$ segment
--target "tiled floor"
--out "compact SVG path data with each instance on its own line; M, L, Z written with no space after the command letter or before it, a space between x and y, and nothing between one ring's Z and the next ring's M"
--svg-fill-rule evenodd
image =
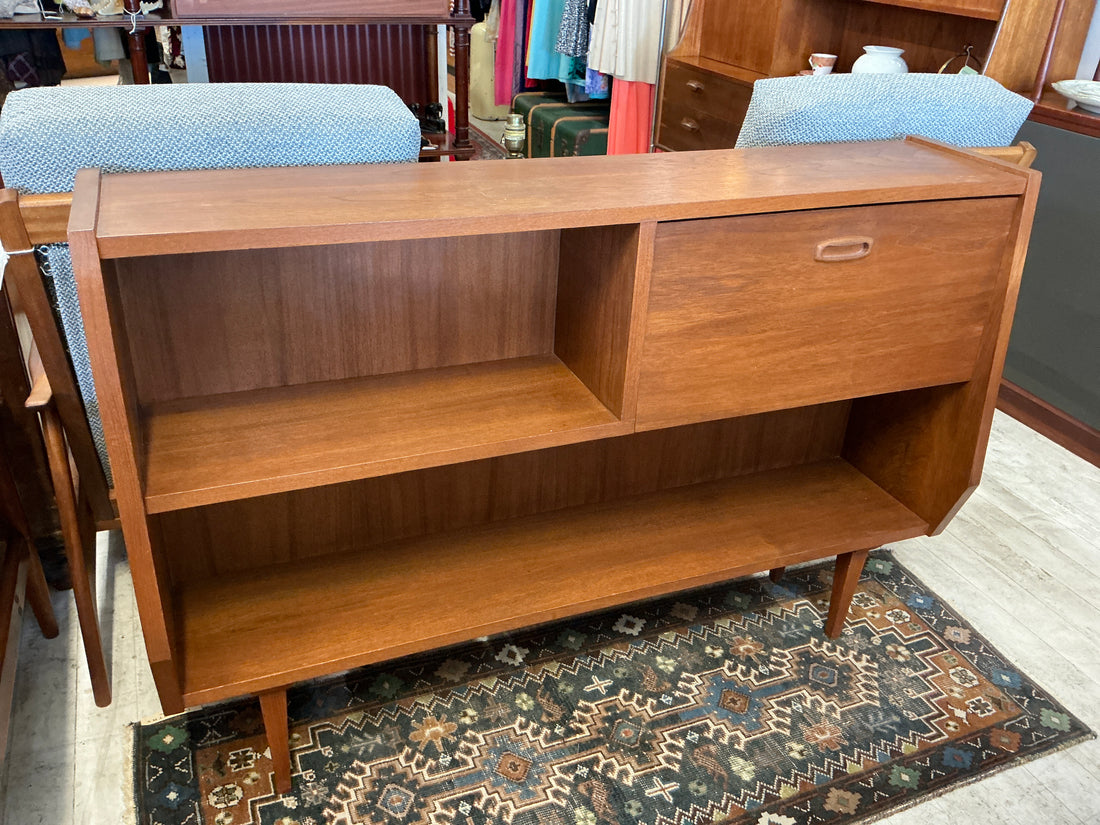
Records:
M995 421L983 484L943 536L897 544L899 558L946 600L957 606L985 636L1095 730L1100 725L1100 471L1016 422L998 413ZM106 710L94 707L69 593L56 593L53 600L62 629L61 638L43 641L30 619L25 624L16 690L10 748L4 771L0 825L130 824L129 722L158 714L158 703L144 655L124 550L117 534L101 534L100 599L107 606L105 633L114 670L114 702ZM1040 822L1087 825L1100 821L1100 742L1094 740L957 790L884 820L891 825L1029 825Z

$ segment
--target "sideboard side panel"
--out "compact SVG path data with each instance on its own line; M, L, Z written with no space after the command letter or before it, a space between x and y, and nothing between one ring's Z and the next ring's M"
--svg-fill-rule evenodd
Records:
M1017 200L1007 246L997 278L996 296L986 321L980 352L970 379L963 383L858 399L853 404L843 457L932 526L929 534L941 533L979 483L1033 219L1040 174L1030 171L1026 194Z

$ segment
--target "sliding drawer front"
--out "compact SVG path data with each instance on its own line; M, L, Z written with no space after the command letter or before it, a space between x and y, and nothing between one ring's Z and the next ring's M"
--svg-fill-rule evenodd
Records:
M966 380L972 375L1016 203L1013 197L870 206L666 223L658 225L637 409L638 429L649 429Z

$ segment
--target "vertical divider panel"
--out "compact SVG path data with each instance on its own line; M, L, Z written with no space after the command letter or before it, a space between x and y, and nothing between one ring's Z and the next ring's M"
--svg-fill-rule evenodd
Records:
M68 236L90 352L100 411L111 457L116 495L125 534L145 641L161 701L166 714L182 711L183 707L177 670L174 660L171 593L165 569L157 562L147 523L143 497L142 470L144 459L138 449L143 443L138 399L134 395L126 333L120 313L113 266L101 267L95 233L97 218L100 178L98 170L83 170L77 175Z
M618 225L561 230L554 352L573 371L608 409L625 421L632 419L636 391L637 367L636 349L641 340L637 325L643 322L652 254L653 223Z

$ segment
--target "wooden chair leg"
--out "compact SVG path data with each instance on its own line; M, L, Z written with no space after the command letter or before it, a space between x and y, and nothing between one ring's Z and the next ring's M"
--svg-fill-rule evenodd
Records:
M24 553L27 560L26 587L26 598L35 615L41 631L47 639L58 636L59 630L50 600L48 587L37 551L30 536L30 527L15 482L5 458L0 458L0 539L4 539L6 533L10 550L14 559L21 561Z
M852 598L861 575L869 550L863 550L837 556L837 558L828 616L825 627L825 633L830 638L837 638L842 632Z
M286 690L280 689L259 694L264 726L274 765L275 779L275 791L281 794L289 793L292 787Z
M785 572L786 567L779 567L769 570L769 579L774 583L778 583L781 579Z
M25 549L28 563L26 585L26 600L34 614L42 633L45 638L55 638L59 633L59 629L50 599L49 590L38 553L33 544L24 538L22 542Z
M82 535L81 523L65 437L59 417L51 404L40 410L49 465L62 528L62 534L71 577L79 624L92 683L93 695L97 706L105 707L111 703L111 681L104 654L96 607L95 578L94 531L89 536L90 548L85 548Z

